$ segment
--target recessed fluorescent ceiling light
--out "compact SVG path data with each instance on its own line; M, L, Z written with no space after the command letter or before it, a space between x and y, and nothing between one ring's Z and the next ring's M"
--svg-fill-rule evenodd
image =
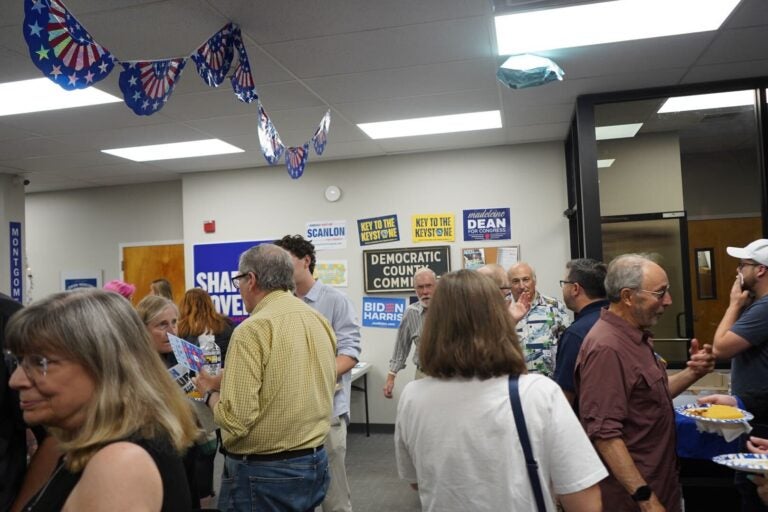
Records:
M669 98L658 111L659 114L674 112L690 111L740 106L754 105L755 101L755 95L753 90L737 91L678 97Z
M244 152L243 150L218 139L203 140L164 144L132 147L101 150L105 153L139 162L195 157Z
M641 127L642 127L643 123L635 123L633 124L629 124L605 126L599 126L595 128L596 140L604 140L634 137Z
M497 16L495 20L498 51L500 55L513 54L667 36L716 30L741 0L619 0L591 4Z
M122 99L99 90L94 87L70 91L66 91L47 78L41 78L28 80L4 83L0 84L0 116L63 109L124 101Z
M615 161L615 159L599 159L601 160L597 160L597 167L600 168L607 168L612 166Z
M502 127L500 111L491 111L408 119L382 122L362 123L357 126L373 139L380 139L435 134L481 130L498 128Z

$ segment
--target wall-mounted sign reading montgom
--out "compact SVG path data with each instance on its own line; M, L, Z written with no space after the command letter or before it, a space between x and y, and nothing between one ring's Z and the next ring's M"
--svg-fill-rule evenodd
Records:
M420 268L427 267L434 271L438 276L450 271L450 246L440 246L420 247L374 250L363 250L364 265L365 293L408 292L413 292L413 275Z

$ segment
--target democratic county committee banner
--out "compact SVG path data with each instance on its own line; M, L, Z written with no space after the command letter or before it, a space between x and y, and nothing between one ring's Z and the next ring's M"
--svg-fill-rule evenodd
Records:
M489 208L481 209L463 210L464 238L465 241L482 241L511 239L510 212L509 208Z
M248 315L238 290L232 284L231 278L238 275L239 256L249 248L265 243L272 243L271 239L270 240L252 241L206 244L198 244L193 246L194 286L201 288L209 293L218 312L236 322L244 320Z
M450 246L432 246L430 247L421 247L390 249L371 250L363 251L364 264L365 292L370 293L399 292L413 292L413 275L420 268L427 267L434 271L438 276L450 271Z

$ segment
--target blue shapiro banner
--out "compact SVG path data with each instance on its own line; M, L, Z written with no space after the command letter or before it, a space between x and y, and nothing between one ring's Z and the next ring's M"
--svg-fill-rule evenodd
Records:
M10 246L10 296L19 302L23 302L23 296L22 247L21 222L9 222Z
M361 219L357 220L360 245L364 246L382 243L398 241L400 240L398 223L396 214L377 217Z
M363 326L368 327L398 328L401 322L406 306L406 299L398 298L387 298L369 297L363 296Z
M209 293L218 312L238 323L248 316L238 290L232 285L231 278L238 274L238 268L239 256L249 248L265 243L270 243L272 240L252 241L193 245L194 286L202 288Z
M479 240L502 240L511 238L510 213L509 208L488 208L484 209L463 210L464 238L465 241Z

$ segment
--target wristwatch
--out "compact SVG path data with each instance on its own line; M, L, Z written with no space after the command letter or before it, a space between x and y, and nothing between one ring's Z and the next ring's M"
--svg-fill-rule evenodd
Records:
M651 498L652 492L651 488L647 485L642 485L635 490L634 494L631 495L632 500L636 502L648 501Z

